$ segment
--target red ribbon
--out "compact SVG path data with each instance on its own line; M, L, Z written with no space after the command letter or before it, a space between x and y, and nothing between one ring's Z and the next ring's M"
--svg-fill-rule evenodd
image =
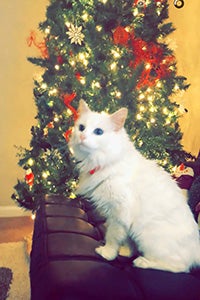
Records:
M65 138L67 142L69 142L70 136L72 133L72 128L69 128L63 135Z
M47 59L49 58L48 49L47 49L45 40L41 42L37 42L36 39L36 34L33 30L32 32L31 30L30 35L27 39L27 43L30 48L33 45L39 49L41 53L42 57Z
M77 94L74 92L70 94L64 94L63 97L64 104L69 108L73 115L74 122L75 121L76 121L78 117L78 113L75 108L71 105L71 103L76 96ZM64 134L64 136L67 142L69 141L70 136L72 132L72 128L69 128Z
M74 121L76 121L78 117L78 114L76 110L71 104L72 100L76 97L76 93L74 92L71 94L65 94L63 97L64 102L65 104L70 110L72 112Z
M113 38L114 44L118 44L122 45L127 46L130 36L129 32L127 32L125 28L122 26L118 26L113 33Z

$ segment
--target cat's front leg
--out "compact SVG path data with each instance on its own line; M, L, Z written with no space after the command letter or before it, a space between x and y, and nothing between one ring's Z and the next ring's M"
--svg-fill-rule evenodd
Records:
M126 229L120 223L114 222L109 223L109 224L107 228L105 239L105 244L104 246L100 246L95 249L96 253L98 254L107 260L113 260L117 257L119 250L120 247L124 240L126 239L127 235Z
M112 261L110 260L114 260L117 257L118 253L118 249L114 249L112 245L107 245L103 246L100 246L95 249L96 253L98 254L107 260Z

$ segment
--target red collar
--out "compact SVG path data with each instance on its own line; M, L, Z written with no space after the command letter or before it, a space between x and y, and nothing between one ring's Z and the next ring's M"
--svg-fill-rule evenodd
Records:
M100 169L100 166L98 166L93 169L89 171L89 174L92 175Z

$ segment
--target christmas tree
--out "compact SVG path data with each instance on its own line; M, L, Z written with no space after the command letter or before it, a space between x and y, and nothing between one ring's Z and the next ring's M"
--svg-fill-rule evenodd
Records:
M75 189L78 179L78 175L68 147L68 142L73 125L77 118L77 107L80 99L84 99L92 110L99 111L103 110L111 113L124 106L128 108L129 114L126 124L126 128L136 147L148 158L155 159L168 170L174 165L178 164L186 158L188 154L184 151L181 144L182 134L179 127L178 120L180 113L178 105L174 100L177 93L188 88L185 77L177 75L176 59L173 52L165 41L166 37L174 30L173 24L167 21L168 17L168 4L166 0L70 0L51 0L46 13L46 20L39 25L39 29L44 33L44 41L38 41L36 35L33 31L28 40L29 45L34 44L39 50L39 57L29 58L30 62L45 69L41 79L34 82L34 95L37 108L37 125L31 128L32 138L30 142L30 149L19 148L19 165L25 169L25 180L19 180L15 187L16 193L11 196L23 207L34 210L37 206L37 195L52 193L64 194L72 198L75 197Z

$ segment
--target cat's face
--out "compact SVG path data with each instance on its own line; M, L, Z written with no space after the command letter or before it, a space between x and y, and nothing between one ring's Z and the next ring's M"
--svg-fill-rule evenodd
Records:
M103 113L99 113L91 111L85 102L81 99L78 110L79 117L75 124L74 129L72 136L71 142L72 148L76 148L80 152L88 153L92 153L99 150L105 152L108 147L115 139L117 134L123 126L126 118L127 112L125 108L118 111L114 114L110 115Z

